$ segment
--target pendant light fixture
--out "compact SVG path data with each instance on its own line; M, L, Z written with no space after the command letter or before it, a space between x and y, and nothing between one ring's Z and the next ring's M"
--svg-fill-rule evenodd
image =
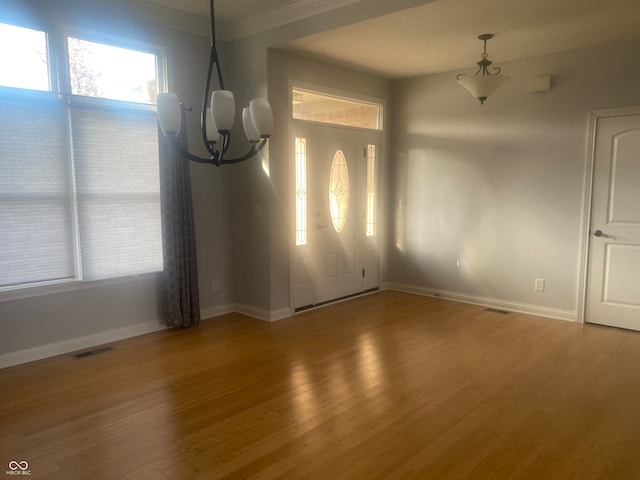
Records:
M178 135L182 127L182 109L191 110L191 108L183 106L175 93L161 93L157 95L157 114L163 134L171 143L174 149L184 157L194 162L220 165L237 163L251 158L263 149L272 133L273 119L271 108L267 98L258 98L251 101L248 107L242 110L242 121L245 133L250 143L250 149L245 155L235 158L225 158L231 144L231 131L235 115L235 104L233 92L225 89L216 46L214 0L210 0L211 45L207 76L203 97L201 116L201 128L203 144L210 156L202 157L192 154L180 145ZM219 89L211 92L212 76L216 75Z
M465 88L483 104L490 95L498 88L509 80L509 77L500 74L501 69L498 67L490 67L495 72L491 73L488 69L492 62L488 60L488 56L486 48L487 40L493 38L493 34L482 34L477 37L484 42L482 58L477 64L479 68L473 76L468 76L465 74L458 74L456 78L459 84Z

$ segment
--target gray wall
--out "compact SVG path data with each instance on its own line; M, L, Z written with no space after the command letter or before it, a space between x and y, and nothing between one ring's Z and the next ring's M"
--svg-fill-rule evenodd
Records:
M233 294L237 309L262 317L270 312L270 294L269 269L270 249L269 224L272 213L270 208L269 185L270 180L263 167L269 160L269 144L261 155L246 162L228 167L232 180L228 206L233 218L232 231L234 247L233 266L234 275ZM248 106L251 99L268 96L267 87L266 39L259 36L232 42L228 45L229 61L224 64L225 70L228 74L225 80L233 90L237 109L232 154L243 155L248 149L249 145L245 138L240 117L242 107Z
M393 82L389 260L388 282L429 291L441 290L450 293L527 305L534 305L575 314L577 303L585 171L588 111L596 109L640 105L638 49L640 42L636 41L553 55L500 65L504 74L512 78L482 106L465 90L456 84L454 72ZM544 93L530 93L525 89L529 80L541 74L552 74L552 90ZM534 278L546 279L546 292L534 292Z

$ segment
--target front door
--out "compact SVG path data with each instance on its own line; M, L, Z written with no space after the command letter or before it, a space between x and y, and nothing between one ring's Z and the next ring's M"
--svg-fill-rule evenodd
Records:
M586 313L586 321L640 331L640 111L634 114L598 117L596 123L594 153L594 179L593 183Z
M315 302L320 303L354 294L363 291L363 239L364 227L361 214L364 191L361 157L358 156L358 139L354 132L336 127L316 126L313 139L310 184L312 215L311 228L315 228L316 255L315 262Z
M299 199L304 193L308 204L296 208L303 208L304 212L296 211L296 220L305 219L307 234L297 231L297 243L294 256L294 304L297 309L346 297L378 287L378 258L376 206L376 165L379 161L378 135L347 128L319 125L304 128L304 145L306 161L306 181L297 185L296 190ZM297 170L297 181L303 181L299 177ZM302 146L299 138L295 141Z

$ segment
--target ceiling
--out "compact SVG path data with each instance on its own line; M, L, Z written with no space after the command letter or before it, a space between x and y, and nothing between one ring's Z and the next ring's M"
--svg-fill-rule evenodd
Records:
M476 37L484 32L496 35L487 45L489 57L495 64L557 52L640 38L640 0L436 0L387 2L404 9L372 18L378 0L216 0L216 19L227 32L241 32L246 35L323 14L324 23L334 9L335 28L328 24L323 31L292 39L279 46L368 71L390 78L402 78L447 71L471 69L480 58L482 44ZM209 2L205 0L141 0L202 17L209 17ZM351 18L346 26L341 12L346 8L362 12L362 21Z

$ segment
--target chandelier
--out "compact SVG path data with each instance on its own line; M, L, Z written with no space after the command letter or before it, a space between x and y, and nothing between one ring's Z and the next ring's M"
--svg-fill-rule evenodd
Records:
M183 105L175 93L158 93L157 98L157 114L163 134L179 154L191 161L216 165L237 163L251 158L263 149L272 133L273 125L273 117L270 105L266 98L258 98L251 101L249 107L245 107L242 112L242 121L245 133L250 145L249 152L237 158L225 158L231 143L231 131L235 116L235 102L233 92L225 90L216 45L214 6L214 0L210 0L211 44L206 83L203 95L201 118L202 141L210 157L200 157L189 152L177 139L182 127L182 110L193 110ZM216 74L219 90L211 91L212 77Z
M500 74L501 69L498 67L491 67L494 73L489 72L488 68L492 63L488 58L486 47L487 40L493 38L493 34L482 34L477 37L484 42L484 46L481 60L476 64L480 67L472 77L465 74L458 74L456 78L459 84L465 88L483 104L484 102L496 89L509 80L509 77Z

